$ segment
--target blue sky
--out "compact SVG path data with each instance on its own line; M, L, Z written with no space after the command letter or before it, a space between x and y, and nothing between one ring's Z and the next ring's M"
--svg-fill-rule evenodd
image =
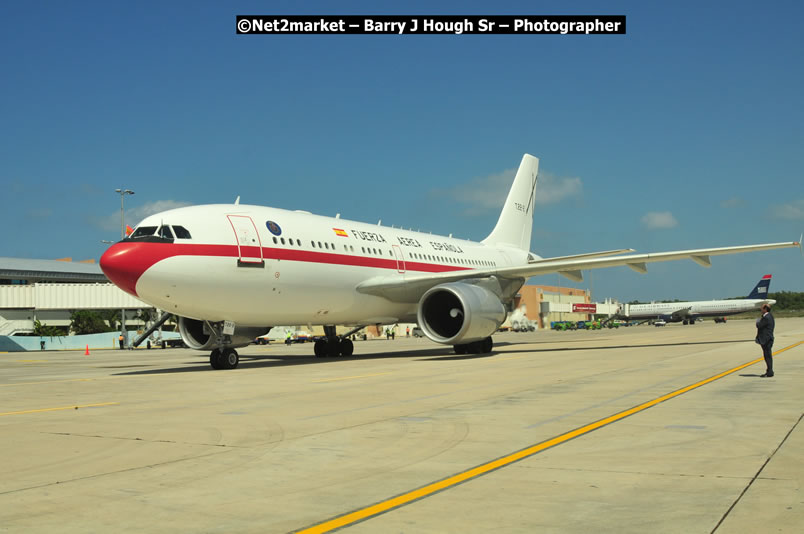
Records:
M540 204L535 216L532 250L545 257L628 247L644 252L797 240L804 228L804 26L804 5L796 2L563 2L449 3L348 2L55 2L5 3L0 9L1 68L0 177L3 193L1 257L98 259L105 247L100 240L119 238L119 186L137 191L126 199L127 224L134 224L145 215L178 205L240 201L414 228L478 240L489 233L523 152L541 158ZM236 14L428 14L625 14L629 32L624 36L236 36ZM797 250L785 250L715 258L709 270L690 262L655 263L644 276L623 267L596 271L580 286L562 278L561 285L590 287L598 299L718 298L745 295L764 273L775 275L770 291L804 291L804 260ZM558 284L558 275L533 278L531 283Z

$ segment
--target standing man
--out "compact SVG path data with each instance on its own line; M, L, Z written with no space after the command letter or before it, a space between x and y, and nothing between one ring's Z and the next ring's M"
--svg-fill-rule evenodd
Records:
M772 354L772 348L774 340L774 332L775 322L774 318L770 312L770 307L766 302L762 307L763 316L756 320L757 331L756 342L762 346L763 354L767 369L765 374L760 377L774 377Z

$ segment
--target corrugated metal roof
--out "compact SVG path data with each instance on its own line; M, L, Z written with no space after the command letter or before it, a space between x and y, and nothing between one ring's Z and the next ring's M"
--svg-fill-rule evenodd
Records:
M0 278L17 279L24 279L35 278L45 280L68 280L75 281L104 282L108 281L97 264L69 262L54 260L16 258L0 257Z

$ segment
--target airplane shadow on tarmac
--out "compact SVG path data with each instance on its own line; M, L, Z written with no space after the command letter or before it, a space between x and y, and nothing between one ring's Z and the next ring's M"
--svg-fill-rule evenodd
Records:
M240 354L240 361L238 369L261 368L333 363L346 361L429 356L438 353L448 354L453 352L452 347L441 347L393 352L385 352L356 354L349 357L316 357L312 355L258 355ZM191 367L183 367L155 369L117 373L119 375L141 375L209 371L213 371L209 363L208 356L204 354L198 354L199 360L187 362ZM495 353L491 353L482 356L491 356Z
M494 357L500 353L495 351L485 354L470 354L458 355L453 353L452 347L429 347L424 349L359 354L348 357L327 357L279 355L257 355L241 354L238 369L263 368L334 363L345 361L419 357L416 361L454 361ZM719 341L685 342L673 343L626 345L587 347L564 347L532 348L520 350L506 351L506 354L601 350L620 350L628 348L643 348L721 344L749 342L749 340L723 340ZM120 376L180 373L214 371L209 364L207 355L198 354L201 359L187 362L189 366L169 368L143 370L115 373ZM495 348L521 345L532 345L532 342L497 342Z

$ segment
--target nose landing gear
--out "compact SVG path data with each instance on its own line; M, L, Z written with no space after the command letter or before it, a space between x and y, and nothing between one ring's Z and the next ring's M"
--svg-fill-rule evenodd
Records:
M239 363L239 355L234 349L226 345L231 343L231 336L223 333L223 328L221 323L213 323L205 321L206 326L215 338L219 346L212 350L210 357L210 364L214 370L220 370L235 369Z
M239 365L239 355L233 348L225 348L221 349L215 348L210 355L210 363L213 368L217 370L234 369Z

